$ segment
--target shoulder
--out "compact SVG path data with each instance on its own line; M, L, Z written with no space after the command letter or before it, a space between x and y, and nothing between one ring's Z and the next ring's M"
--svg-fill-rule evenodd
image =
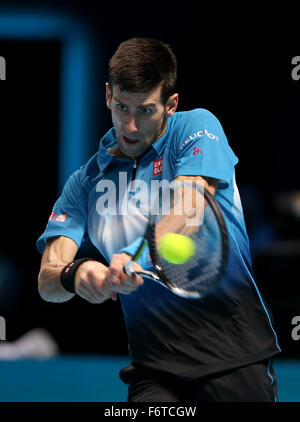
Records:
M98 158L99 152L97 152L83 165L80 167L79 172L83 181L87 181L93 179L99 172Z
M116 140L115 139L115 130L116 129L112 128L102 137L99 143L99 148L97 152L83 165L80 168L77 172L77 177L79 177L82 184L89 190L93 188L99 179L102 175L99 165L101 162L105 161L106 150L110 147L115 144Z
M115 130L116 129L112 128L102 137L99 143L99 148L97 152L83 165L72 175L84 188L86 191L90 192L100 179L103 175L99 165L105 161L106 152L108 148L114 145L116 141L115 138Z
M204 122L202 123L209 121L214 121L214 120L218 121L217 117L211 112L209 110L202 108L198 108L186 111L182 111L176 112L174 116L175 118L175 123L178 125L191 123L190 122L198 121L199 123Z
M79 192L79 191L89 193L93 186L93 182L99 173L99 168L97 160L98 156L98 153L95 153L91 158L70 176L66 183L64 190L68 191Z
M200 108L189 110L189 111L176 112L174 115L170 125L170 142L173 147L182 149L185 144L191 140L208 136L217 140L225 137L222 127L217 117L213 113L206 109Z
M211 128L220 128L221 130L221 125L217 117L213 113L206 109L200 108L190 110L188 111L176 112L173 117L170 127L172 135L177 134L181 137L183 135L189 136L198 131Z

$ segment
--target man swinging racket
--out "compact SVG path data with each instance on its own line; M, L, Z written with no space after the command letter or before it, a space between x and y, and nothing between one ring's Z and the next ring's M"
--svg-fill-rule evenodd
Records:
M93 304L100 304L109 299L120 300L127 328L131 365L121 370L120 377L128 386L128 402L171 402L190 401L205 402L253 401L270 402L277 400L276 378L271 360L280 350L270 314L253 279L248 239L235 174L235 166L238 160L229 145L220 122L212 113L204 109L177 111L179 97L176 88L177 61L170 47L161 41L145 38L133 38L121 43L109 62L109 81L106 85L106 103L111 112L113 127L101 139L98 152L69 178L61 195L56 202L44 233L38 238L37 245L42 257L38 283L41 298L51 302L66 302L76 295ZM155 181L180 182L200 182L219 207L227 228L229 253L226 267L219 283L203 297L191 299L177 294L138 272L143 270L159 271L147 246L133 265L134 272L127 274L125 268L135 255L143 238L149 219L146 212L139 213L122 212L124 203L131 205L132 196L142 198L144 193ZM88 237L110 265L105 265L89 258L77 259L76 253ZM115 196L107 195L108 188L121 194ZM186 270L187 278L199 276ZM199 260L198 273L203 268Z

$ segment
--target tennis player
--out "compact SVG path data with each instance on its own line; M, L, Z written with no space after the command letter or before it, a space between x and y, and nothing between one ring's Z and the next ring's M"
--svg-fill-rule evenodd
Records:
M84 165L71 175L54 207L44 232L37 241L37 246L42 255L38 284L41 297L46 301L65 302L77 295L94 304L119 297L127 327L131 365L121 370L120 377L128 386L128 402L174 402L190 400L201 402L251 401L270 402L277 400L277 384L271 360L280 350L270 314L253 278L248 240L241 203L235 177L235 168L238 160L229 145L218 118L204 108L177 112L178 96L176 89L177 61L170 47L161 41L143 38L134 38L121 43L109 63L109 81L106 85L106 101L112 117L113 127L101 139L98 152ZM157 283L140 276L130 277L123 273L122 268L134 254L142 237L147 220L145 213L130 213L131 205L142 201L145 185L151 188L151 182L178 179L199 179L221 205L228 228L230 243L229 264L221 285L203 299L186 299L175 295ZM89 238L109 264L105 265L90 258L76 259L77 251ZM143 268L151 269L151 262L146 252L136 264L136 269Z

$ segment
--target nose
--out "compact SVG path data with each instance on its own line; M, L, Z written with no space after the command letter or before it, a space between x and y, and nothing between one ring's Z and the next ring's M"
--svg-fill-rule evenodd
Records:
M130 114L126 120L124 124L124 127L126 134L130 135L136 133L139 129L137 124L136 119L134 114Z

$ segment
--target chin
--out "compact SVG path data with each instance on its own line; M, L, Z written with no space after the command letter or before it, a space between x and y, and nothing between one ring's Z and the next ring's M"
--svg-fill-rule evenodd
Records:
M122 142L120 142L119 145L121 151L125 154L132 156L139 155L143 154L144 150L137 146L133 146L127 145Z

